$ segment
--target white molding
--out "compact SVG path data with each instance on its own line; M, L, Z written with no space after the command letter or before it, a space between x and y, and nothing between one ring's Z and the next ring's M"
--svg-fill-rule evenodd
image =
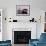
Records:
M1 16L1 28L0 37L0 41L2 41L2 9L0 9L1 14L0 18Z

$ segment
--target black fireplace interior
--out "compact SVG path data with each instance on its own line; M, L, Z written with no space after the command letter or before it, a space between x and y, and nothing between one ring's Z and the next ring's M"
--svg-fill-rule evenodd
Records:
M28 44L29 43L29 39L31 39L31 31L14 31L14 44Z

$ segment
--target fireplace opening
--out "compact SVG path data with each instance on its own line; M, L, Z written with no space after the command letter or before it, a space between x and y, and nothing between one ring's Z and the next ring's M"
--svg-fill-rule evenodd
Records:
M14 44L28 44L29 43L29 39L31 39L31 31L14 31Z

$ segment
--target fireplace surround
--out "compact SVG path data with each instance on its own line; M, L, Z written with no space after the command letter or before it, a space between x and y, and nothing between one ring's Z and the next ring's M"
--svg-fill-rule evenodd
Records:
M31 28L13 28L12 31L12 43L15 44L28 44L29 43L29 39L31 39Z

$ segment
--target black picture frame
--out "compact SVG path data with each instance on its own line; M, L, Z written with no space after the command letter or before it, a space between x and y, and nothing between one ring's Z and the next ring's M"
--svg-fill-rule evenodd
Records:
M16 16L30 16L30 5L16 5Z

